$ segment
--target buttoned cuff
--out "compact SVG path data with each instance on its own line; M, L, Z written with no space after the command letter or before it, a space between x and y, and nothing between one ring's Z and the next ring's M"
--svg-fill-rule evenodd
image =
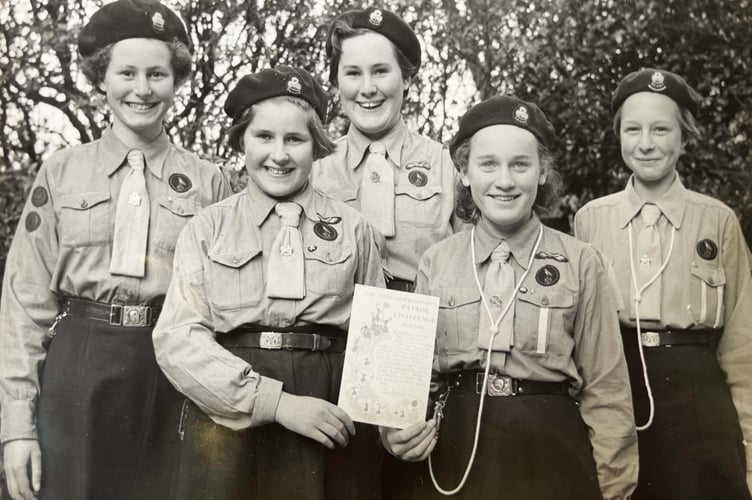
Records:
M33 400L27 399L10 399L3 401L2 407L2 416L0 420L0 441L3 443L14 440L23 439L38 439L35 421L35 404Z
M251 420L251 426L254 427L274 422L277 409L281 396L283 385L281 381L269 377L261 376L257 388L257 392L255 397Z

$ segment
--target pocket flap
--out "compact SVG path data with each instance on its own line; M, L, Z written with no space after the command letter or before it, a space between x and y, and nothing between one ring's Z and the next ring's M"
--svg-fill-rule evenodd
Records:
M726 281L725 272L724 268L718 268L702 266L692 266L691 269L692 274L709 285L714 287L716 286L725 285Z
M110 199L110 192L85 192L59 196L59 203L61 207L78 210L87 210Z
M224 266L232 268L239 268L243 266L256 256L261 254L261 249L259 248L252 249L227 253L219 253L211 249L208 253L209 259Z
M571 292L564 290L546 290L544 291L538 290L534 293L517 293L517 299L542 308L544 307L555 308L568 308L573 307L574 301L573 295Z
M324 185L316 184L315 189L325 195L341 201L352 201L357 199L358 191L358 186L353 187L338 185Z
M165 208L174 214L180 216L187 217L195 215L199 208L198 204L194 198L172 197L160 197L158 200L159 205Z
M440 289L440 308L454 308L480 301L480 294L476 287L454 287L448 288Z
M332 245L320 243L316 245L309 245L304 248L304 252L305 258L319 261L323 263L332 265L344 262L352 255L352 251L349 245Z
M435 185L417 186L407 183L409 184L402 184L395 186L395 195L406 195L417 200L425 200L443 192L441 185Z

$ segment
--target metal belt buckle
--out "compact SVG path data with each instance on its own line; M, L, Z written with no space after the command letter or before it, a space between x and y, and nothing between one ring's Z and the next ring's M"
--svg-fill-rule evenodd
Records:
M657 332L641 332L641 343L643 347L660 347L660 334Z
M487 394L492 397L501 396L510 396L514 394L512 378L506 375L493 374L489 374L486 389ZM482 389L483 377L483 373L478 373L476 376L476 393L480 394Z
M263 349L282 349L282 333L278 332L261 332L259 340L259 347Z
M148 326L148 306L122 306L122 318L121 316L122 326L131 327L143 327Z

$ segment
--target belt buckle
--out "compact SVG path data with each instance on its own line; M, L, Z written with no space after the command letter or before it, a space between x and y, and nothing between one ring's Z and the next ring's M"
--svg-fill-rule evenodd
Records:
M122 306L122 317L121 315L122 326L131 327L143 327L148 326L148 306Z
M259 340L259 347L263 349L282 349L282 332L261 332Z
M641 332L641 343L643 347L660 347L660 334L657 332Z
M491 397L508 396L514 395L513 382L512 378L506 375L494 374L489 374L485 392ZM479 372L476 376L476 393L481 394L483 379L483 374Z

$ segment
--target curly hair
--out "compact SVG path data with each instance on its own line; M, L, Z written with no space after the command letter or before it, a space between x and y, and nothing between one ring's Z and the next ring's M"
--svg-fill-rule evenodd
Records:
M110 63L114 44L109 44L100 49L90 56L81 58L80 65L82 71L86 77L95 88L99 89L104 80L107 69ZM182 85L189 77L191 73L192 57L190 50L183 42L177 40L173 40L169 42L165 42L169 49L171 54L171 59L170 61L174 75L175 87Z
M271 98L260 102L288 102L297 106L308 113L308 119L307 126L312 138L314 161L323 158L334 152L336 145L329 137L323 124L319 116L315 111L310 103L302 98L285 95ZM232 149L239 153L244 153L243 141L243 137L248 126L255 116L255 107L257 103L246 108L227 130L228 143Z
M553 213L560 204L560 195L562 187L562 181L558 172L554 169L555 163L553 154L537 140L538 147L537 151L540 164L546 173L546 179L543 185L539 185L533 207L533 211L540 217L544 217ZM464 186L458 178L455 187L455 213L457 217L466 222L475 223L480 216L480 212L473 200L470 187ZM462 142L451 156L455 166L459 172L465 174L467 171L470 152L470 144L472 136Z

